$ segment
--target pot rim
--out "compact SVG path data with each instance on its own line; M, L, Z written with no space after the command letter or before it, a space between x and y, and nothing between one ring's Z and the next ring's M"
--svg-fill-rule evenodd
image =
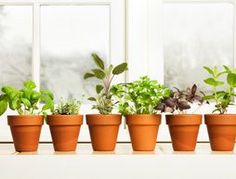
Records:
M122 115L118 113L114 114L104 114L96 113L98 114L94 113L92 114L84 114L87 116L120 116Z
M236 113L228 113L220 114L216 113L218 114L214 113L207 113L209 114L204 114L204 116L236 116Z
M134 116L161 116L161 114L129 114L125 115L125 117Z
M203 114L165 114L165 116L189 116L187 117L192 116L203 116Z
M49 114L51 115L47 115L47 117L52 116L56 116L54 117L61 116L65 117L68 116L83 116L83 114L71 114L67 115L63 114Z

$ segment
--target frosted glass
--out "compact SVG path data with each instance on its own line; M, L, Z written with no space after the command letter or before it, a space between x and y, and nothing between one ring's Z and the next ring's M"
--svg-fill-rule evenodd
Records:
M229 3L165 3L163 11L164 13L164 26L163 30L164 36L164 59L165 77L164 75L165 84L172 87L186 88L196 82L204 92L210 90L202 81L207 77L207 73L203 70L202 66L220 66L223 64L233 66L233 37L234 39L233 28L234 25L233 20L234 12L233 5Z
M32 77L31 67L32 55L32 6L0 6L0 68L0 86L5 85L13 85L17 87L21 86L23 81L27 79L31 79Z
M84 73L95 66L91 58L91 53L96 52L105 59L108 59L109 55L109 20L109 6L104 5L96 6L86 6L42 6L41 9L41 81L41 88L48 88L54 91L56 98L81 97L81 95L90 96L94 91L94 84L95 80L84 81L83 78Z

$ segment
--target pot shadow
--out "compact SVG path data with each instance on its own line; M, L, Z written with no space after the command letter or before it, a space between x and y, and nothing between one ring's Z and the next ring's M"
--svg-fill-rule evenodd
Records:
M144 155L142 154L148 155L159 154L155 151L133 151L132 154L137 155Z
M172 151L171 154L184 155L192 155L197 153L194 151Z
M92 154L95 155L103 155L116 154L115 151L93 151Z
M54 151L55 152L52 154L56 155L75 155L78 153L75 151L64 151L66 152L62 151Z

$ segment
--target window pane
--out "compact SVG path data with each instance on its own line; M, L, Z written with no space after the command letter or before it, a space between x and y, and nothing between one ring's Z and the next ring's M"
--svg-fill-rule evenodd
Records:
M53 90L57 99L61 97L65 98L72 97L79 97L84 94L89 95L94 92L94 84L95 80L91 82L90 80L84 82L83 77L84 73L93 67L95 67L90 54L93 52L98 52L103 58L107 59L109 55L109 7L105 5L104 6L100 5L101 6L42 6L41 9L41 52L41 88L47 88Z
M207 78L207 73L203 70L202 66L213 66L215 65L220 66L224 64L226 65L233 66L233 13L233 5L229 3L166 3L164 6L164 29L163 31L164 35L165 81L166 85L173 87L185 88L191 85L195 82L200 86L201 90L206 91L210 90L203 84L203 79Z
M0 72L0 86L8 84L13 85L17 87L21 86L22 82L23 81L31 78L31 74L32 44L32 6L0 6L0 67L1 65Z

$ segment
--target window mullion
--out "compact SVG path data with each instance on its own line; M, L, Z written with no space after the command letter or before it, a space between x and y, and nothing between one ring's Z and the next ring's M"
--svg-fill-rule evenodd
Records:
M36 2L33 5L33 39L32 46L33 44L32 55L32 69L33 79L37 85L38 88L40 88L40 4Z

